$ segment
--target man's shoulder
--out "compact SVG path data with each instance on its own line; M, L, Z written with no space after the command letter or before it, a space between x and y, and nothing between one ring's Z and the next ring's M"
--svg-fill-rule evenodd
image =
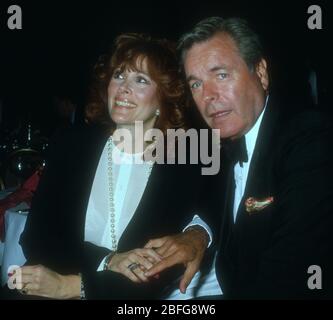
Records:
M293 130L303 130L309 128L314 128L319 127L325 129L332 128L332 124L333 120L331 116L323 111L309 108L293 113L291 117L285 122L285 127L290 127L295 129Z
M258 149L267 163L268 158L272 159L272 165L278 165L285 164L303 157L311 157L311 159L321 161L320 159L327 158L331 148L331 141L333 133L333 122L331 117L324 112L313 108L301 109L294 108L283 105L270 104L265 112L262 128L258 141Z
M266 126L274 128L275 133L279 136L291 135L313 129L319 128L327 130L332 130L333 120L333 115L312 104L303 105L302 100L298 103L298 102L279 95L276 91L273 90L270 95L264 117L268 123Z
M308 160L298 164L300 165L320 163L324 160L331 156L331 141L333 134L333 122L331 117L320 110L306 109L294 113L283 120L281 118L278 128L272 148L274 149L276 158L281 160L274 163L279 163L290 164L294 161L298 162L300 158Z
M306 109L293 111L291 110L282 110L277 124L278 128L276 132L279 138L280 143L288 142L293 137L305 137L311 134L321 135L322 134L326 136L333 133L333 121L332 116L327 113L323 111L312 108L308 108Z

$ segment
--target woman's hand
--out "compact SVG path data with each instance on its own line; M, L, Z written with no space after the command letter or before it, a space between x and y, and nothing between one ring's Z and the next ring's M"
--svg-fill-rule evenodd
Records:
M15 273L11 276L15 278L16 287L22 294L38 296L55 299L63 299L80 298L80 276L74 275L63 276L41 265L36 265L34 266L24 266L15 270Z
M123 253L118 253L113 256L108 266L109 270L123 274L125 276L135 283L148 282L150 279L143 274L155 264L161 261L161 256L152 249L147 249L136 249Z

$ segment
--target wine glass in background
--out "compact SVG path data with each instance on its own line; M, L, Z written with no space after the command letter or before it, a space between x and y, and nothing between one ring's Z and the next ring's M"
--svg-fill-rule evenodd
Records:
M40 134L40 130L34 130L32 125L30 122L26 122L26 124L10 139L4 145L7 152L3 158L1 167L2 169L3 182L6 188L17 188L39 168L45 165L45 152L48 146L48 139Z

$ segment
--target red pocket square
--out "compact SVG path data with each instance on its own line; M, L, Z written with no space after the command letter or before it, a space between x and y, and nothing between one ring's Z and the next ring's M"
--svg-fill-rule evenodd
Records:
M261 210L265 208L272 203L273 203L275 197L271 196L266 198L257 199L253 197L248 197L250 198L246 199L245 204L246 210L250 215Z

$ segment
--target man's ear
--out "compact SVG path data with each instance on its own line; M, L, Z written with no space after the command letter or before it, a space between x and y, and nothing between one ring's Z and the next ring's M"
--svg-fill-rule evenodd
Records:
M265 91L268 89L269 83L269 79L266 60L262 58L258 64L256 66L256 73L260 80L262 86Z

